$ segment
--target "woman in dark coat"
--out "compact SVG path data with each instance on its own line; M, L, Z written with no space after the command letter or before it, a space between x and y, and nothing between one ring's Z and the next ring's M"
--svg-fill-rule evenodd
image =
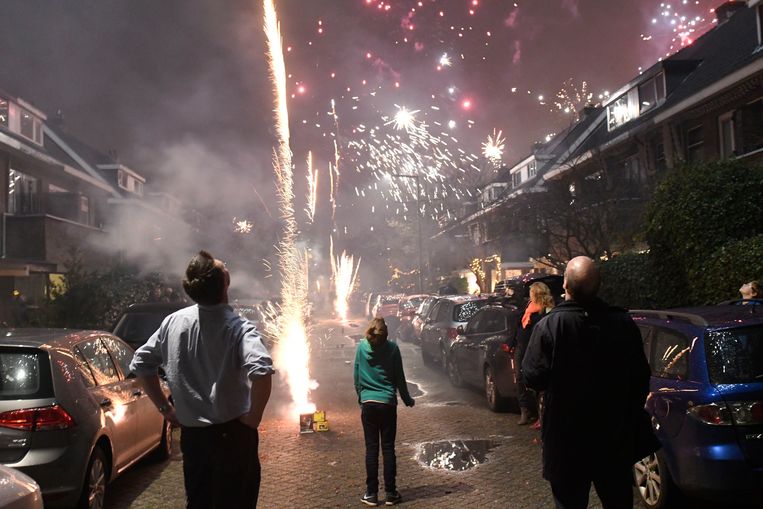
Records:
M539 412L538 403L535 393L526 386L521 367L525 352L534 327L555 305L554 300L547 285L541 282L536 282L529 287L530 299L519 324L515 340L515 368L517 372L517 392L521 415L518 424L523 425L530 424L538 420Z

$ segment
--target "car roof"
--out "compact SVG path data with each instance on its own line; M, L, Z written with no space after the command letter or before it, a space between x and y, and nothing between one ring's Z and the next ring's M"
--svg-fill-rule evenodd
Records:
M170 313L184 308L194 304L191 304L184 302L152 302L148 303L135 303L128 306L126 312L160 312L170 314Z
M457 304L459 304L467 302L483 300L487 300L488 298L487 296L479 295L452 295L450 296L442 296L438 299L444 300L448 300Z
M679 321L688 322L694 325L709 328L724 328L763 324L763 305L731 305L724 305L693 307L676 308L664 310L631 310L632 315L664 321Z
M12 346L42 348L60 348L67 349L72 347L81 341L93 337L98 337L106 335L111 336L111 333L105 331L68 329L38 328L0 328L0 346Z

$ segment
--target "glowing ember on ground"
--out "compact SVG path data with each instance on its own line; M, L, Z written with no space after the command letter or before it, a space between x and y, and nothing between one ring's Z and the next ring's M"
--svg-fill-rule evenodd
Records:
M278 339L274 353L276 368L285 375L292 399L294 415L315 411L315 405L310 402L309 392L317 386L316 382L310 379L309 366L310 355L306 322L307 308L307 255L297 247L296 242L298 231L294 211L293 169L289 140L290 136L287 103L285 66L279 25L273 0L264 0L264 28L267 41L270 70L275 96L275 117L278 146L274 153L274 163L280 212L284 225L283 235L279 244L279 266L282 283L281 292L281 313L278 319Z
M240 220L234 217L233 220L234 226L234 230L236 233L247 234L251 233L254 225L246 219Z

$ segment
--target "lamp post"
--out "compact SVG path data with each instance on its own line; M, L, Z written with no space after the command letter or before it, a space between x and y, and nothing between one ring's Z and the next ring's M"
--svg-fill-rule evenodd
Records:
M421 196L420 189L420 177L417 165L416 175L390 173L389 175L393 177L414 179L416 183L416 195L417 217L418 243L418 289L420 294L423 293L423 274L422 251L422 237L421 214L420 200Z

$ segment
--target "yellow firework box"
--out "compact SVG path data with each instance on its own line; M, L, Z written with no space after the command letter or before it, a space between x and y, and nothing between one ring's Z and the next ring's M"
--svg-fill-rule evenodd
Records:
M328 422L326 419L326 415L325 411L316 411L313 415L313 430L317 432L324 432L329 430Z

